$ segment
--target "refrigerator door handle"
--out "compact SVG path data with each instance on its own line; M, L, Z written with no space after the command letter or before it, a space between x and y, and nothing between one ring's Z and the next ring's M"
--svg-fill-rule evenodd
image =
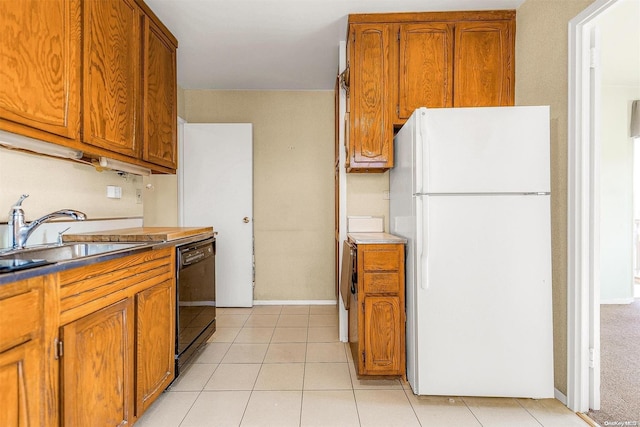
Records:
M416 118L418 121L418 133L420 134L415 136L415 158L414 160L415 174L414 178L415 182L415 193L419 194L423 193L424 180L423 173L423 160L424 162L423 152L424 146L423 148L424 140L423 129L422 129L424 120L423 122L418 115Z
M424 220L425 222L424 196L418 196L416 199L416 279L422 289L428 289L428 277L424 275L423 262L425 258L425 237L424 233L425 227ZM428 246L427 248L427 257L428 255Z

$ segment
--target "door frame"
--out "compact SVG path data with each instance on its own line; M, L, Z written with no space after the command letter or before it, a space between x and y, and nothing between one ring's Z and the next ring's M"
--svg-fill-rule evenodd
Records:
M596 181L599 164L598 154L599 146L596 136L597 119L593 111L597 96L592 79L591 64L593 28L597 17L618 1L616 0L597 0L569 22L568 59L568 171L567 298L567 406L575 412L586 412L590 409L600 409L600 329L599 318L600 290L597 266L597 257L600 251L598 213L600 201Z

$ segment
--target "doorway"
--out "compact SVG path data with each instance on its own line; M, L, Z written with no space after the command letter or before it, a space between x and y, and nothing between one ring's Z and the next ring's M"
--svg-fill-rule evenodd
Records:
M602 250L600 238L602 234L600 219L601 210L600 175L601 160L600 151L602 141L598 139L601 123L597 111L600 106L600 69L598 59L598 20L625 0L598 0L569 22L569 143L568 270L568 377L567 406L575 411L582 412L600 408L600 319ZM628 231L629 252L629 264L631 265L631 224ZM629 272L631 278L631 266Z

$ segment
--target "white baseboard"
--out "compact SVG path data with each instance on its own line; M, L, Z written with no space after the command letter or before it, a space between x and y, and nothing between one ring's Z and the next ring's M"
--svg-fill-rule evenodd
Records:
M336 305L336 300L254 300L253 303L255 305Z
M567 404L567 399L566 395L565 395L556 388L554 390L554 397L566 406Z
M617 305L624 304L630 304L634 302L634 298L632 297L628 297L630 298L616 298L612 299L602 300L600 302L601 305L609 305L619 304Z

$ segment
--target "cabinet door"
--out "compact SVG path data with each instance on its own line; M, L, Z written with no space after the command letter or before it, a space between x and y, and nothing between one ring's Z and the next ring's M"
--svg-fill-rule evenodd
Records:
M390 91L390 50L391 26L384 24L358 24L352 26L350 45L351 74L350 79L350 127L348 169L374 169L385 170L393 166L393 131L390 119L388 98Z
M454 98L453 106L458 107L485 106L505 106L514 104L514 48L513 25L511 21L458 22L455 27Z
M396 375L400 374L403 359L401 334L404 330L401 326L401 315L400 298L396 296L366 296L364 303L364 330L365 336L364 340L365 358L364 363L366 374L381 374Z
M79 135L80 111L80 5L78 0L1 0L0 5L0 26L2 33L0 40L0 128L27 135L47 139L44 135L30 132L34 129L76 140Z
M176 48L166 38L158 27L149 19L145 19L144 74L144 105L143 109L144 123L144 142L143 159L149 162L175 169L176 165L177 143L177 109Z
M83 79L83 142L129 156L136 157L140 155L139 139L140 83L141 78L140 59L141 46L140 29L141 16L138 7L133 0L89 0L84 2L84 37L83 52L84 56Z
M40 390L42 377L39 362L42 358L41 354L42 348L37 341L31 341L7 351L0 353L0 401L2 405L0 412L0 425L4 427L15 427L40 426L41 418L39 411L41 411Z
M63 327L61 333L64 349L61 362L63 426L123 426L132 424L133 380L134 373L133 366L134 337L133 330L133 307L130 297L97 311Z
M163 391L174 378L175 367L174 362L175 340L175 280L168 280L136 294L136 335L137 339L136 348L137 352L136 363L136 416L139 417Z
M453 105L453 24L441 23L400 24L399 37L398 102L397 111L399 119L406 120L417 107L449 107Z
M38 426L46 424L45 418L47 410L45 393L49 388L45 378L44 368L45 354L42 337L44 312L43 285L43 277L38 277L0 287L0 408L0 426Z

